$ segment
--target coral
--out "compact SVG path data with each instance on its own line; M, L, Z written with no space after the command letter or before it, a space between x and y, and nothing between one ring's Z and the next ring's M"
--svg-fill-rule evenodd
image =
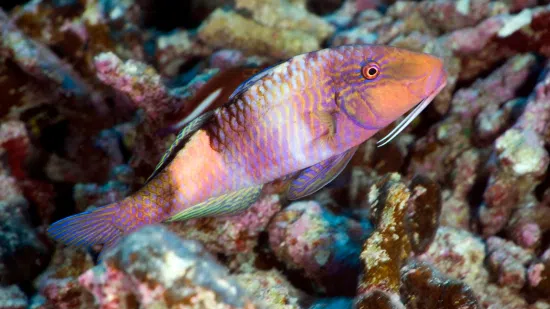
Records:
M171 96L154 68L144 63L133 60L128 60L124 62L115 54L111 52L105 52L97 55L94 60L99 79L106 84L110 85L122 93L127 94L138 107L144 109L148 119L154 121L158 121L166 114L172 112L177 109L178 99Z
M506 232L515 243L525 248L537 249L540 246L544 233L550 229L549 221L550 217L550 208L547 203L541 203L537 205L532 205L519 209L512 214L506 228Z
M358 12L358 9L354 0L345 0L343 4L335 11L330 14L324 16L324 19L328 22L333 25L338 29L343 29L349 26L353 21L355 16Z
M478 115L482 108L491 105L500 105L513 97L515 93L525 82L529 76L529 72L537 61L533 55L527 54L513 57L487 77L483 79L479 79L468 88L462 88L456 92L452 100L452 108L445 118L430 128L428 133L415 142L412 152L412 161L408 168L408 175L423 174L437 180L441 183L445 183L448 173L445 172L446 166L453 166L458 156L473 147L472 143L473 119ZM464 196L468 192L459 192Z
M27 177L24 168L24 162L28 157L30 153L30 139L24 122L19 121L5 121L0 124L0 145L7 153L7 164L9 168L9 174L20 179Z
M257 22L269 27L274 27L281 30L292 30L304 32L310 34L318 40L323 41L335 32L335 28L316 15L308 11L303 7L294 5L286 0L236 0L235 9L245 9L250 11L251 18Z
M44 98L32 97L28 100L22 99L28 104L33 105L37 105L43 102L45 98L60 99L66 95L74 96L79 99L71 103L81 104L81 108L85 110L91 110L101 115L107 112L106 107L96 100L92 94L92 89L73 68L69 66L42 43L28 36L22 31L16 27L14 23L9 21L7 15L2 11L0 11L0 29L3 34L0 44L0 52L3 56L11 59L17 64L18 68L49 90L44 92ZM61 101L67 104L67 99Z
M541 257L536 260L530 265L527 273L529 289L533 291L542 297L548 299L548 294L550 290L550 249L544 252Z
M21 196L5 199L0 201L0 245L0 280L0 284L11 284L22 283L30 280L40 273L46 265L48 258L48 249L32 228L27 220L28 216L28 202Z
M457 157L452 172L453 177L452 182L452 188L455 190L445 189L442 207L441 225L455 227L465 229L469 229L470 217L470 212L468 200L468 195L476 179L476 170L480 163L481 159L480 151L476 149L469 149Z
M171 77L175 77L179 72L179 68L195 57L201 57L208 56L211 52L209 48L198 42L195 36L184 30L179 30L157 37L156 42L156 48L155 57L159 72L164 76Z
M405 227L411 246L412 251L416 254L420 254L427 250L434 238L440 223L440 217L442 204L440 188L438 184L430 178L421 176L417 176L411 180L409 187L411 192L405 220Z
M384 179L382 183L377 186L378 195L369 199L373 206L372 217L376 227L375 231L364 243L360 258L363 269L357 294L356 305L360 308L398 308L404 308L399 300L400 276L401 265L411 251L411 246L405 229L405 218L407 211L407 202L410 196L410 192L404 184L400 182L399 174L392 174Z
M424 17L425 21L429 27L438 29L443 32L447 32L467 27L474 26L486 18L495 15L506 12L507 8L504 4L498 1L491 1L487 0L477 1L460 1L438 0L436 1L424 1L417 4L417 8L418 14Z
M45 223L49 223L55 206L53 200L55 196L55 191L51 184L44 181L29 178L28 172L25 167L28 164L33 153L28 130L27 130L24 122L12 120L3 122L0 126L0 147L4 152L6 167L5 175L0 175L0 186L2 189L0 195L0 200L7 200L11 197L23 196L36 206L37 211L40 218Z
M464 230L448 227L440 227L437 232L436 236L428 251L418 257L419 261L427 262L433 264L440 271L453 278L461 280L472 286L477 282L484 281L488 278L488 271L483 267L483 263L485 256L485 245L481 239Z
M511 12L516 12L526 8L533 7L537 5L537 1L533 0L504 0L503 2L508 6Z
M418 260L432 264L440 271L451 278L460 280L471 287L482 308L527 308L527 302L519 295L515 289L507 286L502 287L494 284L489 281L490 276L488 271L484 266L484 262L486 258L486 249L485 245L481 239L467 231L449 227L440 227L436 236L432 244L426 253L418 256ZM500 252L508 255L510 251L499 248Z
M458 280L453 280L448 278L426 263L411 261L401 269L402 275L401 279L402 283L401 292L406 298L404 302L407 308L430 309L442 308L471 309L476 309L481 308L472 290L469 286Z
M83 211L90 206L103 206L120 200L127 196L132 190L132 178L123 176L128 174L132 175L132 170L126 165L121 165L113 170L110 180L101 186L95 183L77 183L73 189L73 196L76 208L79 211ZM119 177L123 179L115 179Z
M0 308L5 309L23 309L27 308L28 302L27 298L23 292L15 285L8 286L0 286Z
M221 9L216 9L209 17L198 30L198 37L205 42L209 46L213 48L223 48L238 49L249 55L255 54L269 56L276 58L287 58L292 56L298 54L319 49L320 45L317 39L313 36L304 32L300 32L281 29L275 29L258 23L252 20L246 18L232 11L224 11Z
M94 264L91 256L82 250L71 248L64 248L58 246L46 271L39 276L35 281L35 285L44 299L43 305L61 309L78 308L97 308L92 295L79 284L78 280L78 276L90 268L94 266Z
M173 222L166 227L176 234L187 239L196 240L201 242L209 252L216 254L220 253L229 256L233 256L239 253L251 254L258 241L259 234L267 229L267 226L272 218L282 207L278 195L264 195L248 209L246 211L230 216L195 219L183 222Z
M519 290L523 287L526 281L527 266L534 258L534 254L520 247L509 241L493 236L487 239L487 245L488 265L490 270L498 276L497 283L502 286L505 286Z
M302 270L306 276L314 281L319 289L334 293L348 290L354 283L353 275L359 266L356 262L360 252L360 245L369 234L370 230L367 223L361 223L346 217L336 215L327 210L314 201L301 201L293 203L275 215L268 227L269 239L270 246L278 260L282 261L286 267L292 270ZM350 284L341 284L348 281Z
M527 8L516 14L503 14L488 18L474 27L459 29L449 34L448 42L450 50L461 58L462 66L460 79L469 79L488 69L499 61L515 54L530 51L535 51L546 55L550 54L548 24L550 20L550 5Z
M22 194L20 187L17 185L17 181L15 178L5 175L0 175L0 200L3 201L10 200L14 200L20 197Z
M145 165L146 173L151 173L156 164L175 137L160 137L156 133L165 127L168 115L177 112L182 108L186 100L177 93L177 89L169 89L163 82L162 78L153 67L143 62L131 60L123 61L115 54L111 52L98 54L95 58L95 62L98 78L105 83L111 86L122 95L127 95L136 108L142 109L144 113L135 131L143 137L137 140L133 146L134 154L130 162L131 168L139 168ZM112 147L102 146L109 153L113 153Z
M378 33L384 26L389 27L393 25L393 20L387 16L383 18L377 19L364 23L359 26L346 30L340 32L336 34L331 42L332 46L337 46L349 44L364 44L383 43L383 39L380 38L381 35ZM386 44L389 40L388 35L386 34L385 38Z
M535 87L527 102L524 110L521 116L517 121L515 127L525 130L532 130L546 142L549 142L548 125L548 121L550 118L550 110L548 106L548 103L550 99L550 73L548 73L548 69L550 69L550 61L547 61L545 68L545 75L541 76L540 80Z
M480 308L535 309L550 308L550 253L548 237L550 217L549 161L550 1L518 0L481 1L305 0L196 0L180 2L139 0L13 0L0 6L0 253L0 308L240 308ZM261 198L247 210L232 216L204 218L147 227L129 235L94 267L93 257L85 251L51 244L43 231L55 219L120 200L139 189L190 116L224 105L235 88L263 68L299 54L327 47L360 43L391 45L441 57L448 75L447 84L426 110L389 144L378 148L375 142L390 132L404 117L384 128L358 148L348 167L330 184L306 199L290 203L282 197L287 183L281 179L266 186Z
M488 235L493 235L505 227L514 210L525 207L536 202L532 192L540 182L548 166L550 160L547 152L544 147L545 121L550 115L547 108L540 108L548 101L546 95L550 75L547 75L536 87L534 92L527 101L525 111L513 126L495 140L495 168L489 179L489 183L484 194L484 203L480 211L480 221L483 226L483 234ZM520 243L528 247L532 247L539 241L534 238L541 237L534 235L523 240L519 236ZM516 235L522 235L516 231Z
M101 308L116 308L139 305L148 308L161 306L169 308L257 308L239 285L235 279L229 278L227 269L220 265L204 248L199 242L181 239L163 227L158 226L146 226L125 238L115 247L107 252L101 264L87 271L79 277L79 282L92 293Z
M297 309L302 308L299 303L300 300L303 296L301 292L291 285L285 277L280 273L274 270L270 270L268 271L258 271L251 273L236 274L232 277L255 299L255 302L264 308L269 309Z

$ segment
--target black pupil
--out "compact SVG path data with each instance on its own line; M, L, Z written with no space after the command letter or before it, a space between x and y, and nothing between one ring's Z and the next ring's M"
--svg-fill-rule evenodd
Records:
M371 68L368 70L368 74L371 75L375 75L377 73L377 69L375 68Z

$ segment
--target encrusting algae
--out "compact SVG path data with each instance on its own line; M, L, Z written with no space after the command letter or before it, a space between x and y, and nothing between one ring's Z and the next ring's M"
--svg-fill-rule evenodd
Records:
M550 228L548 160L550 5L547 0L417 1L373 0L209 0L205 1L9 0L0 4L0 308L70 309L75 308L267 308L271 309L372 308L466 308L541 309L550 307ZM67 246L50 237L48 229L68 242L80 246ZM110 213L115 220L87 216ZM247 193L230 195L239 188L251 189Z

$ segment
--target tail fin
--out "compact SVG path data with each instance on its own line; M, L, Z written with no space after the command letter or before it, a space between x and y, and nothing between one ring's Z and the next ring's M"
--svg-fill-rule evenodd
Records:
M116 214L118 207L117 202L91 211L87 211L64 218L52 224L48 229L49 236L55 240L67 245L83 247L90 247L97 244L114 244L122 235L122 231L112 224L113 218Z

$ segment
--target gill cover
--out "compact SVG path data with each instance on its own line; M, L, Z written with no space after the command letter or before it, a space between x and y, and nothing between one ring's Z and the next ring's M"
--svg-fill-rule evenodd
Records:
M366 101L361 95L351 88L349 88L338 94L338 100L340 107L345 114L357 125L363 128L368 129L379 129L375 125L377 121L377 117L373 111L368 101L368 95L364 94L367 98L366 97Z

